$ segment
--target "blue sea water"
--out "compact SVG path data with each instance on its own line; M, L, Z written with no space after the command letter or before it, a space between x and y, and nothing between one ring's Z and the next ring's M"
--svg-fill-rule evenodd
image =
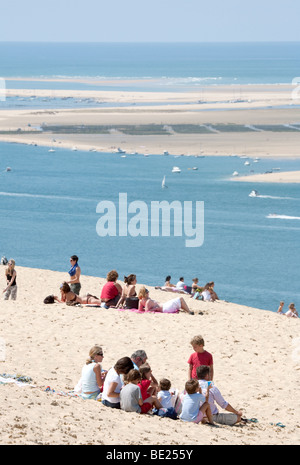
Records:
M0 147L0 254L15 258L17 265L68 271L70 254L77 254L84 274L102 276L115 267L121 276L136 272L140 284L161 285L168 273L175 283L181 275L188 284L196 275L202 283L215 280L217 292L222 299L275 311L280 300L299 302L299 270L300 193L298 184L260 184L231 182L227 180L235 170L247 173L251 169L260 173L279 167L283 170L300 170L299 160L262 160L246 169L243 159L236 157L212 157L198 158L131 155L123 158L116 154L104 154L57 149L49 154L48 148L2 143ZM210 85L279 84L291 83L300 73L300 48L298 43L188 44L112 44L0 43L0 77L5 79L6 88L25 88L33 90L33 96L28 98L10 97L0 104L0 108L75 108L109 104L87 99L34 98L34 89L125 90L154 91L188 91ZM204 244L198 248L185 247L185 237L100 237L95 229L101 215L95 211L100 200L111 200L117 205L120 192L127 193L128 201L141 200L148 205L155 200L204 202ZM248 195L252 189L258 189L262 197L252 198ZM170 173L174 164L182 169L180 174ZM169 189L161 189L161 183L165 174ZM278 215L275 219L267 216L274 213ZM66 78L79 78L76 83ZM13 171L5 171L9 165Z
M128 155L124 159L118 154L104 154L57 149L51 154L46 147L1 143L0 148L0 209L1 217L0 240L0 254L16 259L16 265L65 271L69 268L69 255L78 254L83 274L104 277L109 269L117 268L120 278L130 273L136 273L139 283L161 286L169 273L175 283L181 275L189 285L195 276L202 283L215 280L217 292L222 299L273 311L277 310L279 300L300 302L299 275L300 192L298 184L260 184L232 182L228 179L236 169L240 173L263 172L277 168L284 170L300 170L300 160L261 160L246 167L241 157L189 157ZM170 237L132 236L100 237L96 231L97 222L102 215L96 212L97 203L106 199L115 203L118 212L119 193L127 193L128 203L138 200L145 202L150 209L151 201L181 201L204 202L204 243L200 248L185 247L185 237L174 237L172 229ZM258 189L262 197L250 198L249 194L252 189ZM180 167L181 173L171 173L173 165ZM163 190L161 185L164 174L168 188ZM276 218L269 218L269 214L278 214ZM128 213L128 221L135 215ZM13 170L6 172L8 165Z
M9 43L1 42L0 47L0 76L4 78L11 77L26 79L31 78L87 77L101 79L115 78L115 87L119 90L118 80L139 78L145 81L141 84L134 83L144 90L155 87L156 91L159 87L181 88L187 86L199 86L214 84L242 84L289 83L300 74L300 50L299 43L136 43ZM81 83L81 89L99 89L99 85ZM72 88L72 83L54 83L55 88ZM27 83L28 87L43 88L44 83ZM17 88L17 81L6 84ZM100 85L100 89L107 89L107 85ZM155 84L148 79L158 79Z

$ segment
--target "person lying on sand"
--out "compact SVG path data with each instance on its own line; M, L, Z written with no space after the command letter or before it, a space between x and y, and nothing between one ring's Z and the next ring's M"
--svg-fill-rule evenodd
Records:
M60 287L61 297L54 296L54 298L57 302L61 303L65 303L68 305L82 304L83 305L88 304L101 305L101 300L97 298L97 297L90 294L81 297L71 291L70 287L68 283L64 282L65 283L62 283Z
M164 286L156 286L155 289L158 289L169 292L182 293L187 294L187 293L184 289L176 287L176 285L175 285L170 282L171 278L171 276L167 276L165 282Z
M164 303L165 304L161 304L149 298L149 291L143 286L140 291L138 296L140 300L139 307L139 311L152 312L172 313L176 313L181 310L192 315L195 314L189 308L184 299L181 297L176 298Z

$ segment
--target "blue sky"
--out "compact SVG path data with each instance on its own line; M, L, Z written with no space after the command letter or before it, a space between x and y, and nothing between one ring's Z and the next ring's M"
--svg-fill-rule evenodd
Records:
M47 2L40 0L0 0L1 23L0 28L0 41L21 41L120 42L201 42L272 41L300 41L299 19L300 15L300 2L296 0L152 0L146 2L142 0L51 0Z

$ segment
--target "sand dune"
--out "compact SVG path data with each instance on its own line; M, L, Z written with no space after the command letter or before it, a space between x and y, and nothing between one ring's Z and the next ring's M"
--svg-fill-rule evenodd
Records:
M2 403L0 444L81 444L132 445L261 444L299 444L299 396L297 392L300 372L299 320L284 317L272 312L224 302L207 303L185 298L196 315L178 314L140 314L112 309L69 307L63 304L44 305L42 300L47 294L58 293L59 285L66 277L66 273L17 267L19 292L17 302L1 301L0 321L0 336L5 346L5 360L0 362L0 373L20 374L31 377L35 386L22 388L15 385L0 385ZM91 346L95 343L101 344L104 350L103 368L109 369L119 358L142 348L146 350L149 362L157 379L168 377L172 382L172 387L182 390L187 377L187 360L192 351L190 340L195 334L203 334L206 349L214 356L214 380L224 396L234 407L242 409L246 418L257 418L258 422L235 427L223 426L215 428L155 417L111 410L98 402L68 397L45 391L48 386L57 391L67 392L73 389L77 382ZM82 276L82 293L99 294L105 278ZM151 296L162 303L173 297L169 293L150 288ZM285 427L273 426L280 421ZM4 266L0 270L4 274Z

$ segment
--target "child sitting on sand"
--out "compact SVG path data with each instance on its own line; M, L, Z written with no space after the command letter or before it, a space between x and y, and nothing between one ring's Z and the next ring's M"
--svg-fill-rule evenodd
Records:
M152 395L156 396L158 391L158 383L152 372L150 365L148 363L144 363L139 367L139 371L141 375L141 380L140 387L142 391L142 395L144 394L148 396L152 396Z
M158 384L152 373L151 367L146 363L139 367L139 372L141 376L141 379L138 385L140 387L142 398L147 407L143 408L149 410L154 405L158 409L162 408L161 404L158 400L156 396Z
M174 419L179 418L174 407L177 396L175 393L170 391L171 387L171 383L169 379L164 378L161 379L158 387L159 391L157 397L163 408L153 410L153 414L157 415L161 417L166 417Z
M170 408L174 407L173 396L174 398L174 393L170 392L171 387L171 383L169 379L164 378L160 380L159 385L159 391L157 395L157 397L161 404L163 408L167 409Z
M277 312L278 313L283 315L283 311L284 301L280 301L280 302Z
M146 413L149 411L148 404L143 401L140 388L138 384L141 380L141 375L139 371L135 369L129 371L126 377L125 382L126 383L123 387L120 394L120 405L122 410L129 412Z
M179 416L180 419L187 422L200 423L200 422L205 423L204 416L206 416L209 424L214 425L213 418L208 400L210 385L207 390L206 396L203 395L197 379L189 379L185 384L185 389L186 393L182 400L182 410Z
M173 313L177 313L181 309L186 312L192 315L195 313L191 311L182 297L179 297L166 302L161 305L149 297L149 291L143 286L141 288L138 296L140 301L139 304L139 311L152 312Z
M196 335L190 342L195 352L189 357L188 362L189 366L188 375L188 379L197 379L197 374L196 370L198 366L205 365L210 367L210 380L214 379L213 378L213 358L211 354L204 349L204 338L200 335Z

